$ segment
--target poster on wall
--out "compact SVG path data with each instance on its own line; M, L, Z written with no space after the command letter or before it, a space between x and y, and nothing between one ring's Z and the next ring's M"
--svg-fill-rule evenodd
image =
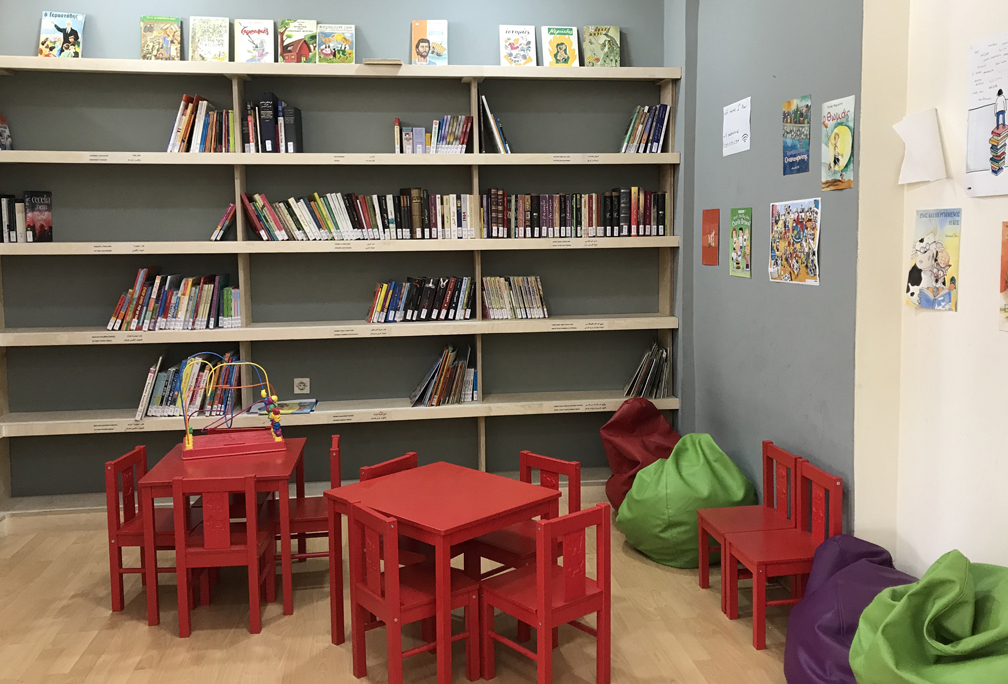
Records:
M854 168L853 157L855 95L824 103L822 107L822 151L821 155L822 177L821 189L825 191L850 189L853 185Z
M1006 94L1008 90L1008 32L972 43L969 58L969 80L967 84L967 131L965 187L967 196L987 196L1008 194L1008 175L1005 171L1005 154L1008 141L1008 127L1006 123Z
M719 239L719 209L707 209L702 211L702 265L718 265Z
M750 114L751 96L730 105L723 107L723 157L750 150Z
M1002 331L1008 332L1008 222L1003 222L1001 232L1002 237L1001 252L1001 259L999 275L1000 283L1000 327Z
M961 208L918 210L916 214L915 228L909 256L906 292L906 304L917 308L950 311L956 311L958 296L958 271L961 225Z
M807 95L783 102L782 107L783 135L783 176L796 174L809 172L810 152L811 106L811 95Z
M771 281L812 285L819 286L818 250L821 221L821 198L812 198L771 204L771 233L769 267L769 276Z
M729 271L731 276L751 278L751 242L752 208L732 208L730 212L731 259L729 265Z

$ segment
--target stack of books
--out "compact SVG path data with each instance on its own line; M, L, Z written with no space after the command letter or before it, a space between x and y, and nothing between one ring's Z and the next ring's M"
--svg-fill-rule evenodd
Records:
M366 320L372 323L388 323L418 321L459 321L471 318L476 285L471 277L467 277L409 278L404 282L393 281L378 284L370 311Z
M52 242L52 193L48 191L25 191L20 201L13 195L0 195L0 242L11 243L21 243Z
M214 106L199 95L190 96L184 93L167 148L167 152L181 153L185 152L198 153L202 152L221 153L236 152L240 142L234 110L215 110Z
M664 104L658 105L638 106L632 116L624 137L621 152L626 153L661 153L669 118L669 106Z
M272 92L264 92L258 99L246 103L246 110L241 125L243 150L247 153L304 153L301 110L281 100Z
M107 330L122 331L193 330L241 327L240 298L239 288L228 287L229 274L184 278L180 275L157 275L158 269L140 268L132 288L122 294L107 325Z
M635 374L625 388L625 397L656 399L668 397L668 366L669 354L666 348L655 342L652 346L644 355Z
M185 405L188 415L223 416L231 411L236 391L232 387L237 384L239 367L231 366L217 372L213 371L219 364L238 360L238 351L225 353L223 360L212 354L199 354L194 357L211 363L187 364L188 359L165 370L160 370L163 356L150 369L135 419L140 420L144 417L168 417L182 415L182 406Z
M482 290L484 311L487 318L496 320L548 318L548 312L545 302L540 278L536 276L507 276L505 277L484 277Z
M1005 164L1006 142L1008 139L1008 126L1002 125L993 130L990 140L991 152L990 160L992 173L996 176L1000 174L1004 169Z
M432 366L410 397L410 406L434 406L474 402L478 396L477 387L477 375L470 348L464 354L459 354L453 347L448 346Z
M439 153L444 154L464 154L467 150L472 128L472 116L447 115L433 122L430 132L422 127L402 127L399 118L395 118L395 152L407 154Z

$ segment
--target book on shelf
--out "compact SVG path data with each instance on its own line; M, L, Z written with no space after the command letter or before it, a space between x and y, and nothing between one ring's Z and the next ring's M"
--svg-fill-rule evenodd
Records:
M181 45L182 41L182 23L180 18L174 17L143 15L140 20L141 26L141 40L140 59L145 60L172 61L180 61L182 57Z
M660 153L662 149L669 121L669 106L665 104L638 106L632 115L625 133L621 149L621 153Z
M214 153L223 153L236 152L241 134L239 130L241 123L236 117L234 110L216 110L213 104L198 95L191 96L183 94L167 147L167 152Z
M303 415L313 413L317 405L317 400L313 399L303 399L301 400L285 400L276 402L276 407L278 408L281 415ZM267 415L267 410L264 400L259 400L250 407L247 412L262 415Z
M53 242L52 223L52 193L48 191L25 191L24 195L25 217L25 243Z
M579 67L578 37L577 27L541 26L544 65L551 67Z
M236 207L235 203L230 203L224 213L211 236L211 241L222 241L231 225L235 223Z
M472 117L464 115L446 115L440 119L433 121L429 131L424 127L403 126L399 118L394 119L395 141L395 152L410 154L434 153L449 154L463 154L467 151L472 131Z
M137 412L137 420L147 417L172 417L182 415L184 405L187 415L222 416L230 413L235 402L241 400L234 386L239 384L239 367L222 365L239 360L238 351L229 351L221 357L215 354L203 353L189 357L201 362L189 364L187 359L161 371L163 356L150 369Z
M222 62L230 62L230 23L228 17L212 17L190 16L188 27L188 39L189 61Z
M499 25L500 61L500 66L516 66L521 67L537 65L537 59L535 25Z
M304 151L302 118L300 109L285 102L271 92L263 92L255 100L246 102L244 116L240 124L242 147L246 153L300 153Z
M411 45L412 65L448 65L448 20L413 20L411 24Z
M121 294L107 325L107 331L122 331L197 330L241 327L240 293L238 287L229 287L230 274L184 277L178 274L160 275L157 268L140 268L131 288Z
M486 153L511 153L499 119L492 114L485 96L481 94L478 99L479 111L479 141L480 151Z
M619 67L621 62L620 47L620 26L606 26L590 25L584 27L583 35L584 61L586 67Z
M315 62L317 57L316 48L318 37L318 25L316 20L304 20L284 19L279 22L278 29L279 61L287 63L310 63Z
M414 407L420 406L429 407L473 402L477 400L477 372L475 366L475 358L468 346L463 354L449 345L435 361L416 388L410 396L410 405Z
M349 24L318 24L318 28L316 44L316 62L321 63L355 64L355 25Z
M667 193L647 190L637 187L625 187L602 193L576 193L556 194L546 193L510 194L501 189L490 188L480 196L478 225L482 226L482 237L486 239L641 237L665 236L667 232Z
M482 289L484 313L486 318L493 320L531 319L541 319L548 318L548 313L539 276L489 276L482 279Z
M82 54L82 41L84 29L85 14L76 13L44 11L42 15L40 35L38 47L38 57L80 58Z
M0 232L2 232L2 242L8 243L27 242L27 219L24 200L19 200L13 195L0 195ZM49 236L51 242L51 218ZM50 210L51 208L51 197L50 199Z
M434 277L410 277L403 281L378 282L366 321L374 324L408 322L457 321L472 319L476 288L474 278L467 276Z
M235 62L262 62L271 63L275 61L275 50L274 25L272 20L256 20L234 19L234 36Z
M668 349L654 341L652 346L643 356L636 371L626 386L624 392L625 397L659 399L668 397L668 366L669 356Z
M0 151L13 150L13 144L9 126L5 117L0 112Z
M143 418L150 403L155 382L160 369L160 366L163 360L163 355L158 358L155 365L151 366L143 391L139 405L134 419L138 421Z

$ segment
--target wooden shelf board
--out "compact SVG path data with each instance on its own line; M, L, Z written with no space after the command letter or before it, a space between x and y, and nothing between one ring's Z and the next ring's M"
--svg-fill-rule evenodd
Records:
M624 314L600 316L554 316L546 319L418 322L379 324L349 321L304 322L256 324L243 328L204 330L182 330L116 332L92 328L36 328L8 329L0 334L0 347L68 346L72 345L91 346L141 344L191 343L401 337L490 334L520 334L554 332L633 330L661 330L678 328L678 321L675 317L656 314Z
M312 414L282 416L281 425L316 425L503 416L584 413L604 413L614 411L626 400L619 391L587 391L486 395L483 401L436 407L410 407L406 398L339 401L321 401ZM0 419L3 437L140 432L183 431L182 417L133 420L136 410L121 410L12 413ZM233 427L266 426L265 417L242 414L234 418ZM678 410L680 401L674 397L652 401L661 410ZM199 417L191 421L197 430L215 419Z

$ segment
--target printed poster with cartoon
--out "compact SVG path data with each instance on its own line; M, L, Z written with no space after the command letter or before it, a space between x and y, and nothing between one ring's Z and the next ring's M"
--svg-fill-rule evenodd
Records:
M730 275L745 278L751 278L751 240L752 208L732 208L730 212L730 223L731 251L729 267Z
M821 198L806 199L771 204L771 236L769 270L770 281L812 285L819 286L818 250L821 221Z
M825 191L850 189L853 185L854 168L853 159L854 119L855 96L851 96L824 103L822 107L822 150L821 155L822 177L821 189Z
M1001 232L1002 236L1000 269L999 273L1000 287L1000 311L1001 321L1000 326L1002 331L1008 332L1008 222L1003 222Z
M917 210L913 242L910 249L906 290L906 305L926 309L957 311L961 220L961 209Z

